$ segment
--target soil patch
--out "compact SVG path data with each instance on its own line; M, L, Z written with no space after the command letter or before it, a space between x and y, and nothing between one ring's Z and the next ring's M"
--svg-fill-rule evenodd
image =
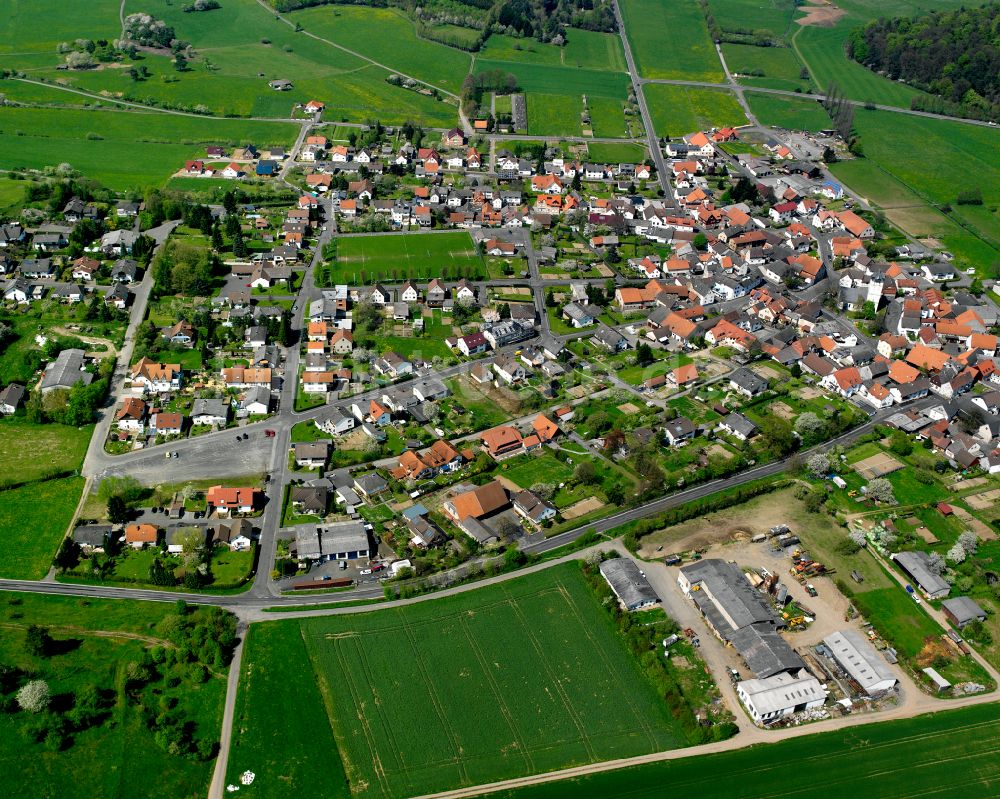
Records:
M798 391L799 396L804 400L809 400L818 398L824 396L823 391L813 386L803 386Z
M769 410L779 417L785 419L791 419L795 416L795 412L785 403L780 401L772 403L769 407Z
M605 504L595 497L590 497L577 502L560 512L564 519L574 519L597 510Z
M733 453L732 453L720 444L713 444L704 451L709 457L716 456L721 457L727 460L733 458Z
M885 453L880 453L855 463L852 468L865 480L870 480L890 474L903 468L903 464L891 456Z
M817 0L817 4L800 6L800 10L805 12L805 16L795 20L799 25L806 26L832 27L845 15L845 11L828 2Z
M632 415L636 414L640 412L640 408L635 405L631 403L624 403L618 406L617 405L618 410L627 415Z
M982 540L996 540L998 536L994 530L988 525L979 519L975 517L965 509L957 506L952 506L953 512L955 516Z
M990 508L994 505L996 499L1000 497L1000 489L994 489L992 490L968 496L963 500L975 510L982 510Z

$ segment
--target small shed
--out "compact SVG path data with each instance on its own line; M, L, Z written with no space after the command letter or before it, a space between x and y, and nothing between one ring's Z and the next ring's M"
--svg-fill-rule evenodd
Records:
M975 621L985 622L987 614L975 601L966 596L961 596L943 600L941 606L945 615L954 625L960 629Z
M941 502L936 505L938 511L945 517L953 515L953 509L948 503Z
M923 669L923 673L928 677L935 686L938 692L940 693L945 691L951 687L951 683L938 673L934 668L929 667Z

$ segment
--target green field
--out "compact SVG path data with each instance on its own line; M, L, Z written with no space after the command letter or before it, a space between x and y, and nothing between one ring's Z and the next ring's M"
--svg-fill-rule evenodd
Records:
M758 0L708 0L708 6L720 28L724 31L741 31L751 28L755 31L765 32L775 39L782 39L790 27L798 5L794 0L769 0L765 3ZM731 60L729 64L732 71L733 67Z
M774 797L816 797L833 793L858 799L885 799L903 797L961 796L976 799L994 798L1000 774L1000 761L995 752L1000 725L996 704L983 704L970 708L936 713L905 720L871 724L724 753L682 759L601 773L593 776L490 794L491 799L575 799L579 797L601 797L605 799L661 799L669 787L669 795L696 796L700 799L770 799Z
M727 91L660 84L647 84L643 87L657 137L677 137L707 128L746 124L746 118L734 95Z
M249 767L258 775L252 787L241 790L241 797L278 797L311 790L327 797L348 795L330 737L335 739L354 796L401 797L679 746L683 738L662 701L647 683L574 563L473 592L388 611L264 624L251 632L245 654L229 780ZM281 721L294 706L297 723L290 729Z
M83 489L84 480L78 476L33 483L21 487L0 492L0 540L4 544L0 550L0 577L37 580L44 577L73 517Z
M794 91L798 89L809 92L812 88L810 81L801 77L803 66L790 47L760 47L728 43L723 45L723 52L731 72L739 77L740 82L747 85ZM750 74L759 72L764 75Z
M459 69L470 57L450 48L416 39L413 28L379 21L392 32L388 38L372 37L356 56L333 44L296 32L253 0L232 0L207 13L183 13L182 4L158 0L147 2L126 1L125 12L149 12L174 27L178 37L192 43L198 55L182 74L176 71L167 57L148 53L140 58L151 76L142 82L131 81L125 68L67 72L54 69L62 59L56 51L57 43L89 33L95 39L119 36L118 3L100 0L96 9L77 5L59 10L58 38L45 36L23 13L15 17L11 38L40 42L35 50L18 50L6 59L8 65L32 70L32 76L64 82L79 89L142 102L192 110L199 107L217 114L287 118L294 104L317 98L327 103L326 119L362 121L375 116L390 124L412 119L433 125L453 125L456 115L454 106L384 82L390 72L370 61L388 39L396 42L404 64L407 53L434 54L434 62L449 62L449 69ZM274 92L267 87L267 81L278 77L293 80L294 88L287 92ZM322 30L324 26L321 13L305 19ZM354 42L358 28L347 26L346 36ZM0 0L6 6L16 6L13 0ZM358 10L348 9L345 14L352 18ZM95 20L104 20L98 31ZM441 79L455 80L454 73Z
M578 96L568 95L528 93L525 98L526 103L529 135L538 136L555 136L566 135L579 136L581 132L582 97Z
M468 74L472 59L470 54L438 43L418 38L412 21L399 10L336 5L316 7L295 12L288 17L311 33L362 54L371 59L427 83L457 94L464 78Z
M978 267L986 274L992 265L1000 261L1000 219L990 208L1000 203L1000 164L993 156L1000 144L1000 131L963 123L860 110L856 114L855 126L861 136L866 156L864 160L833 165L833 172L854 189L885 209L890 218L910 233L937 235L957 257L961 265ZM967 185L981 188L984 206L958 206L955 201L959 188ZM944 215L937 207L948 202L953 206L952 214ZM956 175L966 176L967 180L956 182Z
M90 425L79 428L56 424L34 424L21 417L14 417L0 420L0 485L35 481L57 472L77 470L82 464L94 427Z
M594 136L603 138L622 137L627 135L622 101L613 98L599 97L588 98L589 109Z
M500 34L491 35L477 57L477 65L480 57L486 60L568 67L625 72L626 68L623 48L618 34L596 32L571 28L566 31L567 44L563 47L542 43L530 38L518 38Z
M400 280L408 278L426 280L437 277L480 279L485 276L485 265L467 232L446 232L429 234L392 234L369 236L351 236L338 239L337 261L332 267L334 282L363 283L375 280Z
M753 113L764 124L795 130L817 131L829 128L832 124L829 117L820 104L813 100L791 98L747 91L745 95Z
M625 100L629 83L627 74L609 70L581 69L573 67L553 66L487 60L483 58L477 58L475 69L476 73L494 69L512 73L517 78L519 89L526 92L581 96L585 94L589 97L600 96Z
M590 160L597 163L642 163L648 156L647 148L643 145L628 143L617 144L613 143L591 143L587 145Z
M66 163L113 189L122 190L165 183L170 174L183 167L184 161L203 154L205 144L231 145L251 141L263 148L269 145L291 146L295 136L295 128L289 124L186 117L141 112L20 108L0 108L0 168L8 169L24 167L40 169Z
M696 0L623 0L620 6L636 67L642 77L658 79L675 79L723 82L724 75L704 18Z
M125 674L128 663L142 661L154 646L174 649L167 627L176 611L171 604L120 599L104 600L7 593L0 594L0 618L4 633L0 638L0 662L39 676L47 682L53 695L52 713L62 719L73 718L72 704L83 688L95 686L105 694L103 711L94 723L71 731L62 749L34 742L25 732L41 718L13 710L0 714L0 772L4 788L21 796L44 797L127 799L205 796L212 773L212 760L169 753L156 742L153 729L145 722L140 706L149 702L150 722L174 702L172 715L189 720L196 738L204 738L209 745L218 739L226 681L224 664L200 682L191 680L186 664L162 669L174 673L178 684L164 692L166 681L158 679L146 688L140 683L125 691ZM31 624L47 625L58 647L51 657L30 657L24 646L25 629Z

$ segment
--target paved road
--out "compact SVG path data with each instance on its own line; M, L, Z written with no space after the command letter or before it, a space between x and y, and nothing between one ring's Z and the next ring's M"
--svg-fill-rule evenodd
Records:
M614 11L619 32L623 45L628 70L646 133L647 145L657 171L657 177L664 195L664 201L673 208L672 190L663 156L642 87L642 82L634 60L618 0L614 0Z

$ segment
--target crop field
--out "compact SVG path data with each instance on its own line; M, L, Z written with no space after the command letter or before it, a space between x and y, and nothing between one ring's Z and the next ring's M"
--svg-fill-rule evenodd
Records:
M563 47L542 43L530 38L519 38L498 34L491 35L477 57L477 72L481 69L480 60L535 64L547 66L563 66L596 70L626 72L624 53L620 38L617 34L595 32L572 28L567 31L567 44Z
M78 476L34 483L0 492L0 577L6 578L38 580L45 576L76 509L83 489L84 480ZM31 524L25 523L30 518Z
M580 116L583 109L581 96L531 93L525 96L529 135L553 136L568 135L579 136L581 132Z
M122 190L151 185L162 185L171 173L183 167L184 160L202 153L204 144L233 145L251 140L261 148L269 145L291 145L296 132L291 124L187 117L139 112L66 110L27 108L0 108L0 168L42 168L66 163L113 189Z
M876 799L959 795L973 799L985 799L996 795L996 784L1000 777L1000 758L996 757L996 742L1000 732L1000 723L995 704L985 704L959 710L946 711L904 720L872 724L724 753L674 760L487 795L492 799L572 799L583 796L599 796L605 799L662 799L666 785L673 796L695 795L702 799L768 799L818 795L821 789L808 786L790 775L789 764L797 764L804 774L822 775L823 789L859 799Z
M24 181L16 180L4 177L0 177L0 213L8 213L19 208L25 196L25 191L28 184Z
M414 278L426 280L435 277L447 276L451 279L462 277L481 279L485 274L485 265L467 232L446 232L429 234L397 234L345 237L338 239L337 261L334 267L336 281L354 283L378 280Z
M745 124L746 118L734 95L727 91L660 84L647 84L643 87L657 137L676 137L707 128Z
M624 0L620 6L636 67L642 77L658 79L676 79L720 82L724 80L724 75L704 18L696 0Z
M29 739L24 730L30 723L24 713L11 712L0 715L0 771L4 788L21 796L44 797L127 799L205 796L211 776L212 760L199 760L169 754L156 743L153 730L145 723L136 701L125 698L124 671L127 664L147 657L150 646L171 646L166 640L157 637L154 626L175 612L172 604L134 601L118 598L114 600L84 599L5 592L0 595L0 617L5 632L0 638L0 662L38 674L48 682L60 716L82 688L94 685L111 696L106 718L72 734L61 752ZM217 738L225 689L224 668L221 675L212 676L182 697L175 711L191 718L206 738ZM48 626L60 649L49 658L29 656L24 646L25 630L30 623Z
M288 17L311 33L340 45L406 74L457 94L471 64L471 55L463 51L417 37L412 21L398 10L351 6L334 5L316 7L295 12Z
M682 738L664 704L643 677L573 563L473 592L390 611L270 623L251 633L244 662L235 747L230 757L230 778L250 767L258 778L240 796L277 798L316 788L333 749L329 744L331 729L354 796L402 797L678 746ZM289 707L275 697L292 696L295 708L307 706L291 734L281 720ZM334 762L329 785L318 792L325 796L337 795L342 773Z
M803 66L791 48L785 47L760 47L736 44L724 44L722 48L728 65L732 73L739 76L739 81L745 85L758 86L793 91L797 89L808 91L812 88L810 80L800 78ZM764 73L760 76L750 74L756 72Z
M56 58L56 48L60 42L83 38L98 39L120 30L119 3L109 0L87 3L66 3L62 0L33 0L29 3L16 0L0 0L0 8L4 21L3 33L0 37L0 55L6 65L34 66L33 58L44 57L49 64Z
M753 112L763 124L776 126L794 130L816 131L826 129L832 124L829 117L819 103L813 100L791 98L752 92L747 92L745 96Z
M642 163L648 156L647 148L639 144L625 143L596 143L588 143L589 158L592 162L601 163Z

